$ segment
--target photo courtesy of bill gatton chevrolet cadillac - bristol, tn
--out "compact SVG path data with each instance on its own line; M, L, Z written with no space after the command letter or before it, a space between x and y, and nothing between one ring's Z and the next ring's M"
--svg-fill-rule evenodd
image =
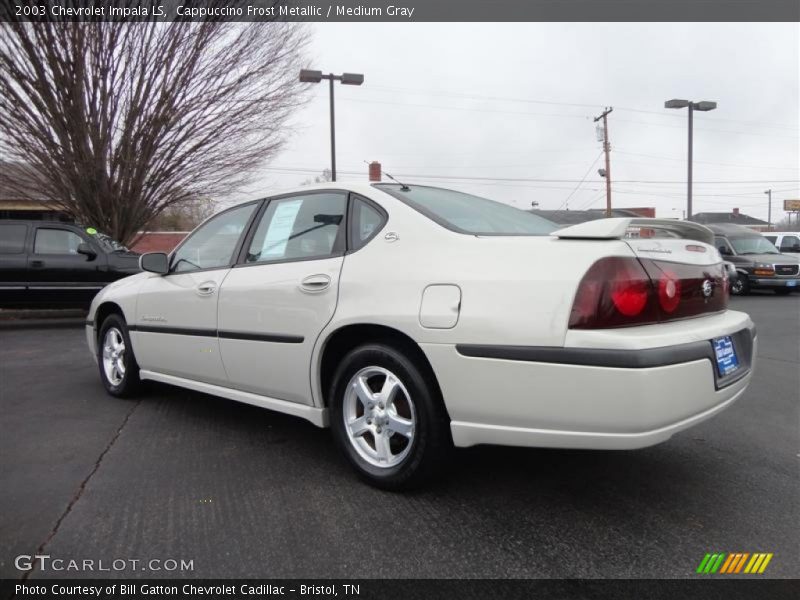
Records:
M170 254L150 253L139 258L143 272L109 284L92 301L85 334L107 391L117 397L136 393L143 379L167 383L301 417L320 427L331 427L336 442L357 472L374 485L397 490L421 483L452 457L448 449L482 444L589 449L636 449L656 444L728 407L743 393L751 378L757 338L749 315L728 309L728 278L709 228L684 221L630 218L597 220L562 229L534 214L465 193L419 185L330 183L307 187L229 208L205 221Z

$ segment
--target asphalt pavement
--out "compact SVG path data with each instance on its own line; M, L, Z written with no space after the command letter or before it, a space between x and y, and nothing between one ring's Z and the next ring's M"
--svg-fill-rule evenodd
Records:
M362 484L339 455L328 432L296 418L168 386L154 385L136 401L107 397L85 344L83 329L0 329L0 578L21 578L14 557L37 554L68 560L127 561L123 569L106 572L36 569L29 577L293 577L344 578L397 577L432 578L691 577L706 552L767 552L775 554L764 576L800 577L800 449L800 296L781 297L765 294L733 299L731 309L749 311L759 330L758 364L749 390L734 406L714 418L655 447L634 451L570 451L483 447L456 451L449 474L423 490L404 494L381 492ZM192 561L190 570L155 571L142 565L151 560Z

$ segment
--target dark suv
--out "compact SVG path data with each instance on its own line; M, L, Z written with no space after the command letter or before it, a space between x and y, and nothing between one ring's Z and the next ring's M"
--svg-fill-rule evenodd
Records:
M138 255L95 229L67 223L46 221L0 220L0 308L34 307L87 307L96 293L111 281L139 272Z
M735 294L745 295L752 289L771 289L777 294L788 294L792 291L800 289L800 260L794 256L781 254L772 243L755 231L733 224L711 224L707 226L715 233L715 244L724 259L734 264L739 276L730 289Z

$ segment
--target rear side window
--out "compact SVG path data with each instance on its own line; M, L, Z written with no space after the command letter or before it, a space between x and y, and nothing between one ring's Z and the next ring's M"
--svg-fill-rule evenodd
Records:
M253 263L327 258L336 254L340 254L344 243L344 220L347 198L345 194L337 192L298 195L271 200L263 214L252 239L245 262Z
M0 254L14 254L23 252L24 248L27 231L27 226L20 224L0 224Z
M34 253L39 254L78 254L77 250L79 245L84 241L80 236L71 231L60 229L55 229L39 228L36 233L34 245Z
M780 250L784 252L796 252L800 251L800 239L796 236L784 236L781 242Z
M776 242L777 237L775 236L764 236L765 238L766 239L773 244L777 243Z
M382 227L386 220L383 214L377 209L362 199L357 197L353 197L352 209L350 225L350 236L349 245L351 250L356 250L364 246Z

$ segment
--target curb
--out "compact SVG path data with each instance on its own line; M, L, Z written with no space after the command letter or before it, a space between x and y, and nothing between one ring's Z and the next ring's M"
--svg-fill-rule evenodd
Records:
M18 319L0 319L0 331L10 330L33 329L53 329L80 328L84 327L86 320L84 316L79 318L59 318L37 319L30 318Z
M59 328L75 328L84 326L87 314L85 310L77 309L11 309L9 310L0 310L0 330Z

